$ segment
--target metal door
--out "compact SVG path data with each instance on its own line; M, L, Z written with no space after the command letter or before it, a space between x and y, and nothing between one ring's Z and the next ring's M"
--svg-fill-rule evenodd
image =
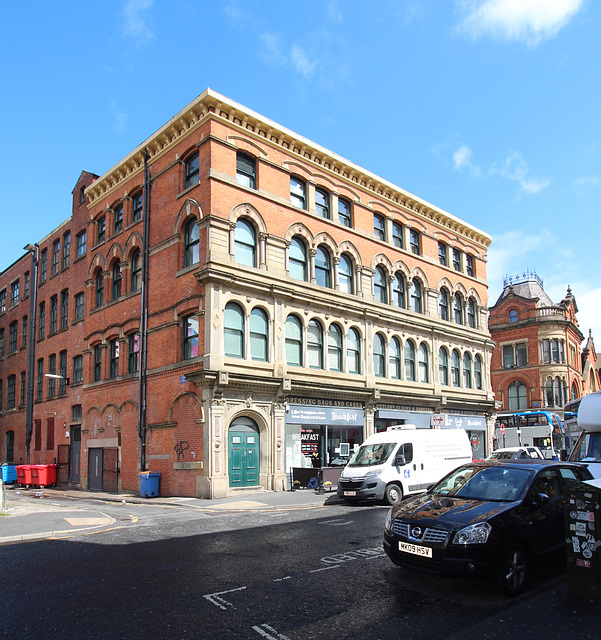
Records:
M99 448L92 449L89 449L89 474L88 478L89 484L89 490L93 490L102 491L102 481L103 477L102 473L103 469L103 449Z
M259 479L259 435L258 431L248 425L238 424L232 426L229 431L229 478L231 487L241 487L254 486L258 485Z

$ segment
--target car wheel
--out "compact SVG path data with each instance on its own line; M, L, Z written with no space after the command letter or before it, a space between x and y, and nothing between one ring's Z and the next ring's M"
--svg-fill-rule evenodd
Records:
M402 488L398 485L394 484L389 484L386 488L385 494L385 498L386 502L390 505L394 505L401 501L403 496L403 492Z
M510 597L514 597L522 593L527 584L529 573L528 557L524 548L518 544L513 544L505 548L501 555L497 576L499 585L502 591Z

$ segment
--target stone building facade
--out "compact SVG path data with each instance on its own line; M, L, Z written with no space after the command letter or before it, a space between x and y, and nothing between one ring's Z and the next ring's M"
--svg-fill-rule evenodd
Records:
M71 436L79 428L80 446L60 433L31 450L32 459L59 457L58 445L68 446L66 477L89 489L137 490L140 466L161 473L161 494L220 497L244 487L287 490L292 468L343 463L366 436L391 424L410 423L422 428L465 428L478 458L488 453L493 399L490 378L492 344L487 325L486 255L489 235L360 167L215 92L207 90L103 176L83 173L74 191L74 212L69 220L37 245L48 250L68 227L72 238L85 232L85 259L67 266L69 299L83 293L83 317L74 319L75 305L69 306L67 328L35 344L45 375L50 352L65 352L70 383L57 398L45 393L33 405L36 421L47 411L59 411ZM7 352L6 339L0 366L4 401L0 418L1 455L7 458L9 431L14 460L26 458L21 406L7 406L7 378L27 369L19 353ZM0 274L0 292L22 279L32 259L27 255ZM22 320L12 305L1 312L0 325L8 336L13 319ZM56 293L37 287L45 302L68 286L57 280Z

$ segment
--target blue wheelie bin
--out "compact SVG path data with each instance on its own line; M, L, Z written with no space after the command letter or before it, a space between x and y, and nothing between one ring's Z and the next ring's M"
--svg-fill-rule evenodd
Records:
M148 471L139 473L140 485L140 493L141 497L149 498L150 497L157 497L159 494L159 482L161 475L160 473Z

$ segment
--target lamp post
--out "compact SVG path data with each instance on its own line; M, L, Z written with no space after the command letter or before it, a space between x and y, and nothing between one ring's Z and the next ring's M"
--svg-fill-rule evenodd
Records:
M30 464L30 448L33 426L34 373L35 360L36 326L37 293L38 275L39 249L38 243L25 245L24 250L31 253L32 261L30 288L29 337L28 350L27 383L26 420L26 463Z

